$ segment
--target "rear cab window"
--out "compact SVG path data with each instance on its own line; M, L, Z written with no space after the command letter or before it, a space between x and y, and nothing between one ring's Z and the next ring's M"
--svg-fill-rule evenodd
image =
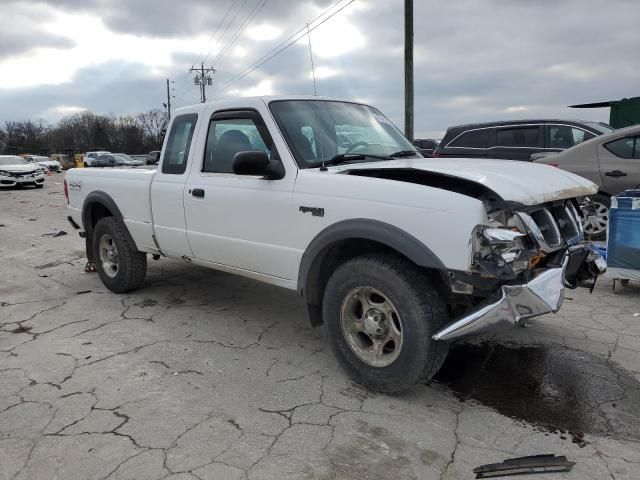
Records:
M184 114L177 117L173 121L167 142L162 163L162 173L171 174L182 174L185 172L190 148L198 116L196 113Z

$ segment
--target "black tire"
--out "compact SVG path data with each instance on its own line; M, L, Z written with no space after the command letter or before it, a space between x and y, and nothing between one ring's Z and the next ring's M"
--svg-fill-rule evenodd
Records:
M123 293L137 289L145 280L147 265L146 254L137 250L135 246L128 241L121 223L113 217L104 217L99 220L94 228L92 242L96 269L104 285L114 293ZM107 273L101 256L100 243L103 237L110 238L112 243L117 248L117 261L113 262L117 265L116 272Z
M326 327L330 345L342 366L355 381L369 388L388 394L396 394L411 389L419 383L430 379L440 369L448 352L448 342L432 340L432 336L449 320L446 307L430 280L414 265L399 257L381 254L353 258L337 268L328 281L323 298L323 320ZM397 357L391 364L384 366L372 366L361 359L350 346L343 332L341 314L343 303L348 301L348 296L358 287L371 287L385 296L395 308L401 321L402 345Z
M607 213L610 208L611 204L611 200L609 196L605 194L599 193L598 194L590 195L589 199L596 204L599 204L607 208ZM591 234L585 231L585 236L588 240L595 241L606 241L606 228L602 231L594 234Z

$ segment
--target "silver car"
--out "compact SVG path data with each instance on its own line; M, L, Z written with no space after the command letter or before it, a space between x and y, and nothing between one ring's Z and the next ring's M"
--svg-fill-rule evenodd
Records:
M532 160L537 163L542 163L558 167L586 178L597 184L600 188L599 193L590 197L595 205L595 214L586 219L584 227L585 233L593 240L605 240L608 221L608 212L611 202L610 197L630 188L634 188L640 185L640 124L612 132L583 142L560 153L541 156L532 156Z

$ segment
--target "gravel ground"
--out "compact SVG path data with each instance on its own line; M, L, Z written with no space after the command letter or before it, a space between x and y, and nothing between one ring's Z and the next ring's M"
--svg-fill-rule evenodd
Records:
M370 392L349 381L328 350L322 330L308 327L301 302L296 293L170 260L150 261L146 284L132 295L116 295L105 290L97 275L84 273L83 242L67 223L61 175L47 178L45 188L0 191L0 479L358 479L472 479L472 468L511 457L545 453L563 454L576 463L571 473L545 475L545 479L640 479L640 388L640 291L637 285L612 293L610 280L602 280L592 295L585 291L571 291L560 314L542 317L528 329L519 329L455 347L439 379L404 396L390 397ZM65 229L67 236L41 236Z

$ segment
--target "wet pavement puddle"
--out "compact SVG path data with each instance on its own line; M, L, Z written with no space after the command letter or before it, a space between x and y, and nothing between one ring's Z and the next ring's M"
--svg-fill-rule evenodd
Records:
M457 344L452 346L448 358L434 380L449 387L460 400L477 402L494 409L503 415L526 422L546 431L569 435L575 443L584 445L583 435L587 433L599 436L608 436L634 441L640 441L640 383L628 372L603 358L588 353L559 346L513 346L491 343L478 344Z

